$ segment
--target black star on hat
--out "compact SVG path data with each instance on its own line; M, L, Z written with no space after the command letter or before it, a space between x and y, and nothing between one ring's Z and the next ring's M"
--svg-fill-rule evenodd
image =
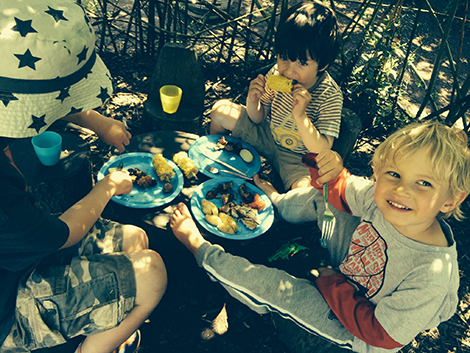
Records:
M48 6L49 10L44 12L52 16L56 22L59 22L60 20L69 21L63 15L63 11L61 10L56 10Z
M69 115L79 113L83 110L83 108L79 108L71 107L71 108L70 112L66 115Z
M8 92L0 92L0 99L3 103L5 107L7 107L10 101L17 100L19 99L14 96L14 95Z
M64 99L68 97L70 97L69 91L70 87L65 87L67 88L62 89L60 92L59 96L55 98L58 100L60 99L62 104L64 100Z
M11 29L19 32L22 37L27 37L25 36L29 33L37 33L37 31L31 26L32 20L29 20L23 21L15 17L16 25Z
M34 128L38 134L40 130L40 129L45 126L48 125L44 122L45 118L45 113L43 116L39 117L32 115L32 117L33 123L27 128Z
M25 53L23 55L19 54L14 54L20 61L18 68L23 68L21 67L27 66L34 70L36 69L35 66L35 62L36 62L42 59L38 57L34 57L31 53L29 49L27 49Z
M79 65L82 61L86 60L86 56L88 48L87 49L85 45L81 53L77 55L78 61L77 65Z
M110 96L108 93L108 88L106 88L100 87L101 92L100 93L97 97L98 99L99 97L102 101L103 104Z

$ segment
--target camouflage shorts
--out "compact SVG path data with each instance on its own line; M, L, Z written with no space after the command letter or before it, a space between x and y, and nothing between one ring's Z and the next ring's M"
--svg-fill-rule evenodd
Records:
M134 306L135 294L135 279L132 264L127 254L121 251L123 238L121 225L111 221L100 219L81 242L72 248L66 249L45 260L31 273L20 281L16 307L16 320L9 334L0 349L0 353L13 352L22 352L59 345L76 336L95 334L116 327L128 314Z

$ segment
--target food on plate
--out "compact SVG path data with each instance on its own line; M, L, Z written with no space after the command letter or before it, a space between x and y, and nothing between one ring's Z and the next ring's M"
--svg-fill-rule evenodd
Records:
M168 181L168 182L175 176L175 172L174 172L172 167L169 165L165 159L162 154L155 154L152 160L154 167L155 170L157 175L161 181Z
M258 210L252 208L247 205L239 205L235 203L231 202L224 206L219 209L219 214L224 213L229 215L233 218L242 222L245 226L251 230L254 230L260 223L258 215Z
M262 211L265 207L265 202L261 200L260 194L256 193L255 192L253 202L249 203L248 206L259 211Z
M258 225L258 223L257 223L251 219L247 218L242 218L241 221L245 226L247 228L251 230L254 230Z
M183 151L180 151L173 156L173 160L183 172L185 176L189 179L196 177L197 173L198 173L198 169L193 162L188 156L187 152Z
M253 161L253 154L247 149L241 149L239 154L242 159L247 163L249 163Z
M225 213L220 212L219 214L219 218L221 219L223 224L230 227L233 231L235 234L238 230L238 225L236 221L229 215Z
M240 184L239 191L241 202L238 204L235 202L237 198L233 190L233 181L220 183L213 189L206 193L206 199L201 199L201 210L206 215L205 219L208 223L217 227L222 232L229 234L234 234L238 232L238 221L243 223L247 229L253 230L261 223L257 213L260 212L265 208L265 203L259 194L248 191L246 183ZM219 208L212 202L208 201L209 197L213 199L217 198L221 200L223 205Z
M222 232L227 234L234 235L235 233L234 229L228 224L226 224L222 222L217 226L218 230Z
M221 194L223 198L228 200L227 202L233 200L235 196L233 194L233 181L222 183L221 183L217 185L217 187L213 189L208 191L205 196L207 200L216 198L216 196L217 198L219 193Z
M218 150L224 149L226 145L229 142L224 138L226 137L222 136L221 137L213 148L213 150L217 151Z
M216 198L218 194L218 190L216 189L212 189L207 192L205 196L207 200L214 199Z
M292 92L293 85L296 83L293 80L281 75L271 75L267 77L267 85L270 89L281 92L285 92L287 93Z
M244 148L240 141L237 141L236 143L229 141L224 137L226 136L221 136L216 144L212 149L216 151L221 150L225 150L229 152L232 152L236 154L239 154L240 150Z
M171 183L167 182L166 182L163 187L162 191L164 192L162 193L171 193L173 190L173 185Z
M143 188L147 188L155 186L158 182L145 172L137 168L129 168L128 172L134 185L137 185Z
M223 223L222 222L221 218L217 215L213 215L209 214L205 216L205 219L208 223L217 227L218 226Z
M201 202L201 208L202 212L206 215L216 215L216 217L219 213L217 206L211 202L205 199L202 199Z
M243 202L247 204L254 202L254 197L255 197L254 193L250 192L247 187L246 182L242 184L239 187L238 191L241 197Z
M205 199L201 199L201 210L205 215L204 219L210 224L215 226L222 232L229 234L235 234L238 230L238 226L235 220L227 214L219 212L218 208L211 202Z

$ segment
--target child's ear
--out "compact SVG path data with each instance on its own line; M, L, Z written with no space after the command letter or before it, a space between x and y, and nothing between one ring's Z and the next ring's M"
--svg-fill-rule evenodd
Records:
M445 204L441 207L440 211L443 213L447 213L453 210L454 209L464 201L467 195L466 193L462 192L458 195L457 199L451 199L449 198Z
M324 68L318 69L318 71L319 73L324 71L328 68L329 64L328 64L323 67Z

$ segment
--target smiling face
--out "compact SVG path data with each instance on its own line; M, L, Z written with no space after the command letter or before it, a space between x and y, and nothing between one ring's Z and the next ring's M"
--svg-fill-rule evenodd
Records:
M307 89L310 89L316 82L318 78L318 63L310 57L307 52L307 60L303 60L297 59L296 61L292 61L285 56L278 55L277 60L279 74L284 76L290 79L298 81L301 84Z
M405 159L394 161L389 158L375 174L376 182L374 197L377 205L387 221L393 225L399 232L408 237L414 239L421 234L425 233L437 225L436 216L441 212L448 212L456 205L448 195L449 187L448 182L438 182L430 169L431 165L427 149L421 149Z

